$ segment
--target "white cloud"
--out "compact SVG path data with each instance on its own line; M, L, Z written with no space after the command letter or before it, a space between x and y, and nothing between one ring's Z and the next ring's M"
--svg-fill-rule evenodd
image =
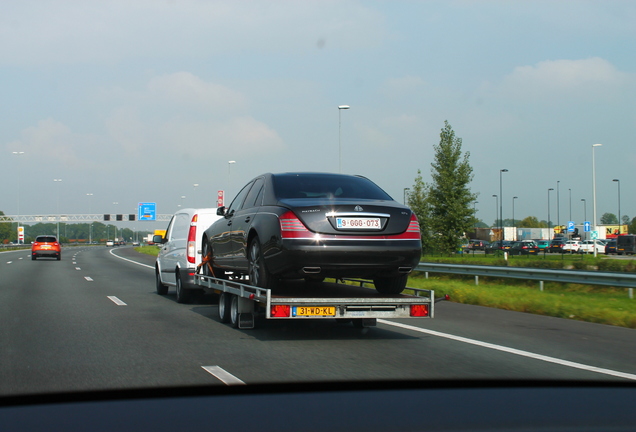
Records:
M0 40L12 42L0 44L0 64L16 65L86 63L110 64L133 58L206 58L221 53L233 53L249 51L274 52L306 51L312 49L350 49L377 46L386 34L385 25L381 14L356 2L328 1L245 1L236 2L186 0L173 2L169 1L141 0L137 1L113 0L99 3L74 0L47 2L25 0L4 5L0 20Z
M513 98L535 100L545 99L554 101L561 97L580 99L611 98L621 94L621 89L628 85L633 85L634 77L626 73L618 71L612 64L602 58L591 58L580 60L564 60L542 61L533 66L524 66L516 67L511 74L505 77L501 84L495 91Z
M245 109L247 104L246 98L240 93L218 84L205 81L194 75L188 72L179 72L156 77L151 79L148 84L148 88L150 96L159 98L163 103L174 103L191 108L202 109L224 112L228 111L233 112Z
M188 154L192 157L204 160L212 160L216 157L221 156L225 157L240 154L247 158L279 151L284 148L283 141L276 132L265 124L248 116L234 118L226 122L193 122L176 118L161 126L157 131L155 138L166 154Z
M56 175L56 172L61 172L64 167L77 167L81 165L82 161L78 156L76 147L82 143L87 141L86 137L83 137L72 132L71 129L62 123L49 118L44 120L39 121L37 125L29 127L23 130L21 134L21 139L7 144L8 151L23 151L31 160L36 159L42 159L51 161L49 167L51 175Z

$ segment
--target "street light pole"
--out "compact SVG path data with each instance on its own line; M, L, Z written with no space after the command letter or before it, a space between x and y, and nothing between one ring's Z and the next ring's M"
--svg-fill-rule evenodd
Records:
M514 233L514 241L518 240L517 239L517 231L515 227L515 200L519 198L516 196L514 196L512 200L512 222Z
M560 195L559 191L560 181L557 181L557 189L556 187L557 195L557 226L560 230Z
M19 235L20 227L20 170L21 164L16 164L18 167L18 175L16 176L17 188L17 220L16 224L17 224L16 230L17 240L17 244L20 244L20 239ZM11 153L17 156L24 155L25 152L21 151L15 151Z
M555 189L553 188L549 188L548 191L548 226L550 238L551 240L553 237L553 233L550 232L551 227L550 214L550 191L552 191Z
M477 219L476 216L476 204L480 202L476 201L473 204L473 216L475 220L475 225L474 223L475 232L476 230ZM476 232L474 233L476 234Z
M614 182L617 182L618 186L618 220L619 230L618 234L622 233L621 232L621 217L620 212L621 214L620 205L620 180L618 179L613 179Z
M569 221L572 221L572 211L571 194L571 188L569 188Z
M587 222L586 209L586 199L581 199L581 200L584 204L584 222Z
M89 193L85 194L89 197L89 214L90 216L92 212L91 208L92 200L93 193ZM89 244L92 244L92 219L89 225Z
M409 190L410 192L410 188L404 188L404 195L403 199L404 200L403 202L405 206L407 202L407 195Z
M497 218L497 217L499 205L498 195L494 194L491 196L496 198L496 205L495 210L496 220ZM496 227L498 227L497 220L496 221Z
M499 196L500 198L499 202L500 220L500 224L502 236L502 240L503 242L505 236L504 236L503 232L504 228L503 223L503 203L502 182L502 175L504 172L508 172L508 169L501 169L500 172L500 192Z
M227 185L228 191L228 196L231 185L231 165L236 164L236 161L232 160L230 161L228 161L228 187Z
M60 238L59 227L60 216L59 207L59 186L55 189L57 189L57 205L56 203L57 209L57 236L58 242L61 242ZM59 184L62 182L62 179L53 179L53 181Z
M596 209L597 211L596 202L596 182L595 159L595 148L603 145L598 143L592 145L592 163L593 185L593 231L597 232L597 214ZM596 247L593 247L595 259L597 255Z
M342 149L341 144L341 111L350 109L350 106L346 105L340 105L339 107L338 105L339 119L339 173L342 173L342 169L341 158L342 154L341 149Z

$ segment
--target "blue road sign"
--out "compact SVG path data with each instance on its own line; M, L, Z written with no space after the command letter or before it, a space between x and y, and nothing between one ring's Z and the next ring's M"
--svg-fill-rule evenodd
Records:
M575 225L573 221L569 221L568 223L567 221L567 231L570 232L574 232L575 228Z
M156 203L139 203L138 208L138 221L156 221Z
M585 221L583 225L584 225L584 232L590 232L591 230L591 222L587 221Z

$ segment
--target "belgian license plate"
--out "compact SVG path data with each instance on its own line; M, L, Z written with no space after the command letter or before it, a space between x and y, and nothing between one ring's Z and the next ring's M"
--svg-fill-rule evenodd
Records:
M293 307L292 314L294 316L335 316L336 312L336 308L333 306L323 306L319 307L313 306L307 306L305 307Z
M339 229L372 229L377 230L381 229L380 218L367 218L363 217L355 218L344 217L336 219L337 227Z

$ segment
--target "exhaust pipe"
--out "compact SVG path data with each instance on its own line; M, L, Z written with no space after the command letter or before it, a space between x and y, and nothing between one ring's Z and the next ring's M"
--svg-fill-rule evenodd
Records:
M398 272L404 274L408 274L412 272L412 267L399 267L398 270Z
M318 274L321 272L321 268L319 267L303 267L302 271L306 274Z

